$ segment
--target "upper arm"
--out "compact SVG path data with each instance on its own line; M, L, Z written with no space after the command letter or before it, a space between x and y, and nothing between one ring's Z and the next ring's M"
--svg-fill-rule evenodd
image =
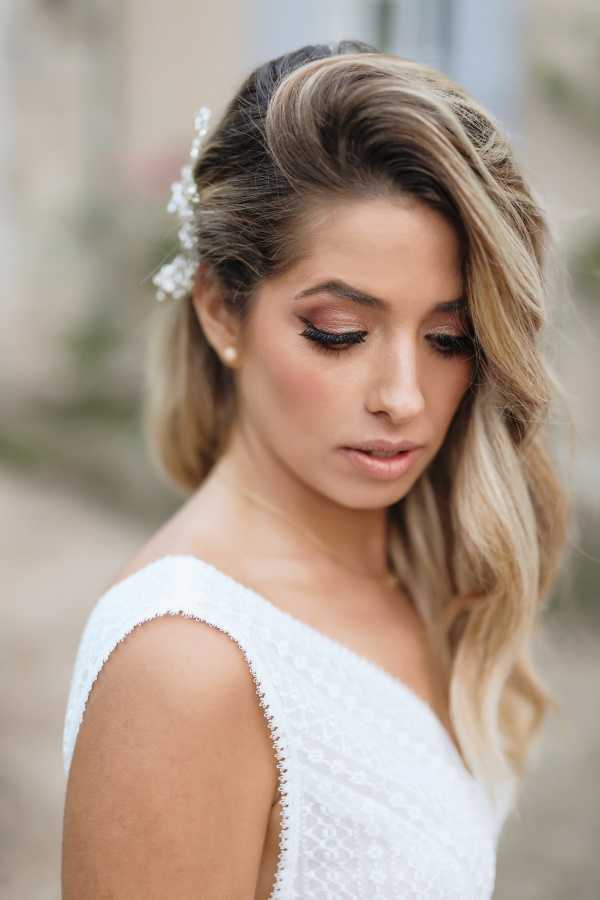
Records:
M277 773L269 730L257 698L254 682L242 651L230 637L202 621L169 614L139 625L112 651L90 693L72 759L65 800L62 861L63 900L107 898L191 900L195 898L240 900L253 897L270 811L277 785Z

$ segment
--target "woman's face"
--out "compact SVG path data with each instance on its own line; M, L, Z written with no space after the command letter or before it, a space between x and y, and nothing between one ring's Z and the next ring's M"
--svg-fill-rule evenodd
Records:
M406 204L380 199L327 207L309 233L309 256L282 277L263 282L254 300L241 345L242 359L238 373L243 429L263 458L279 464L311 488L345 506L369 509L387 506L403 497L437 453L472 375L472 358L460 309L463 290L458 239L452 226L438 213L421 203ZM404 471L381 479L344 448L379 439L395 442L409 440L421 445ZM315 339L349 333L348 342L330 349Z

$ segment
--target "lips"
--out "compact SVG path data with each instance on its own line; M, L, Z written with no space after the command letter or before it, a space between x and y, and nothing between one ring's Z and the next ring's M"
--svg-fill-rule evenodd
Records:
M355 449L359 452L365 453L371 456L375 456L378 458L392 458L398 455L403 452L407 452L406 450L394 451L366 450L359 448L349 448L351 449Z
M422 446L413 441L405 440L395 442L381 439L377 440L362 442L357 445L348 446L344 449L356 450L365 452L372 451L380 451L386 453L390 453L397 454L401 452L413 450Z
M395 480L405 473L422 450L420 446L413 446L409 449L401 451L388 458L374 456L363 450L354 448L342 448L342 451L355 468L360 472L378 480Z

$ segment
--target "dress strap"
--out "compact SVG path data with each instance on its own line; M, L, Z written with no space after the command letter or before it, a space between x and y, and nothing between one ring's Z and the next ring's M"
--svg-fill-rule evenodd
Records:
M270 732L278 773L278 795L281 799L281 830L278 862L272 899L286 896L286 884L292 876L291 860L296 857L299 835L299 824L294 813L300 808L299 795L300 783L283 702L270 666L267 625L257 620L253 607L240 608L238 595L225 591L220 581L201 577L201 569L186 556L170 556L156 560L109 588L97 601L86 621L77 651L67 704L63 735L63 767L68 777L77 738L91 690L110 654L134 629L159 616L180 615L207 623L228 635L241 649L254 682L257 696Z

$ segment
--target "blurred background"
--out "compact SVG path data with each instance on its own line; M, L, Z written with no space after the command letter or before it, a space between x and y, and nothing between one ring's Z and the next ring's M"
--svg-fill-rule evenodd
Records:
M0 155L2 279L0 314L0 498L2 513L0 736L0 896L6 900L57 900L60 896L60 854L65 783L61 752L63 717L76 648L88 612L120 567L182 500L151 466L142 440L140 418L145 342L156 309L151 274L176 248L177 221L165 211L171 184L188 158L195 110L206 103L216 119L249 70L273 56L309 43L356 38L436 66L459 81L490 109L508 131L522 164L552 222L564 270L550 299L549 353L565 388L577 435L573 453L567 411L560 405L553 414L550 435L578 512L569 540L571 561L549 601L537 645L538 669L562 706L549 720L524 787L519 811L506 825L499 847L496 900L589 900L600 897L600 464L600 176L600 6L596 0L485 0L302 0L180 0L176 5L147 0L4 0L0 6Z

